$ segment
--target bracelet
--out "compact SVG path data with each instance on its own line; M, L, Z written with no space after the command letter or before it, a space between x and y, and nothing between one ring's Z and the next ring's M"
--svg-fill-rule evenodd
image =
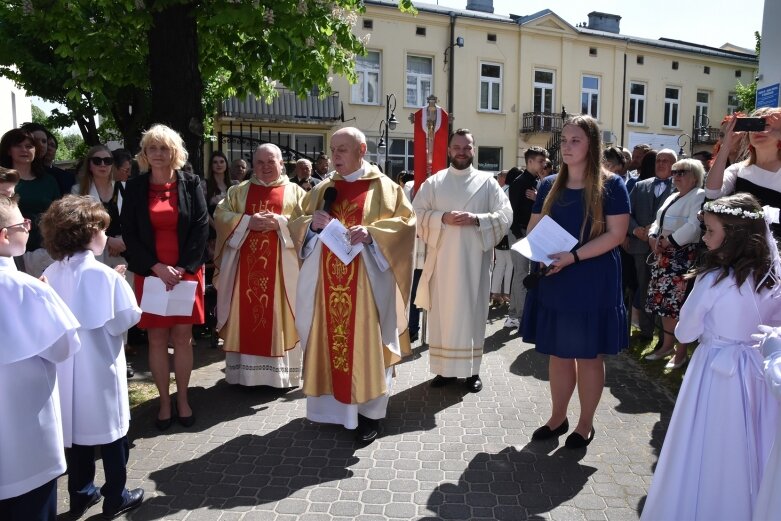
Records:
M575 249L574 248L571 252L574 258L574 263L579 263L580 261L580 259Z

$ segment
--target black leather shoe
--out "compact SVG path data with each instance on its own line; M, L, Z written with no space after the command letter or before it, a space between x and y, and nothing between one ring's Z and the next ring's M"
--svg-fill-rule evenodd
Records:
M195 416L193 412L190 416L184 417L180 415L179 417L178 415L178 422L184 427L188 428L193 426L195 422Z
M442 387L456 380L456 377L445 377L440 375L436 375L430 382L430 386L435 388Z
M474 375L467 378L465 382L465 385L468 390L473 393L476 393L482 390L483 386L479 375Z
M128 497L119 508L115 510L106 510L104 504L103 517L105 519L114 519L125 513L134 509L141 505L144 495L144 490L140 488L138 488L128 491Z
M75 520L81 518L86 512L90 508L96 504L100 501L102 497L100 492L96 491L83 506L75 507L71 503L71 507L68 514L70 519Z
M594 438L595 432L594 428L592 427L589 438L585 440L578 432L574 432L568 436L565 442L565 447L571 449L578 449L587 447L591 442Z
M370 443L376 439L379 433L379 420L369 418L359 414L358 417L358 426L356 430L356 441L363 443Z
M410 341L411 343L416 342L419 338L419 333L417 332L411 332L409 336L410 336Z
M172 426L174 421L176 418L176 412L175 408L172 403L171 411L171 415L168 419L163 419L155 418L155 426L160 432L168 430Z
M565 418L564 422L556 428L551 430L547 424L535 430L532 435L532 439L537 441L542 440L546 440L555 437L557 437L567 432L569 428L568 419Z
M126 376L128 379L133 377L135 374L134 370L130 364L127 364L126 369Z

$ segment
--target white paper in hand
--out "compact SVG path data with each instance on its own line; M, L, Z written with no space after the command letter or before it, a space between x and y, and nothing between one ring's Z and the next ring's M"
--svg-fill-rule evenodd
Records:
M331 219L324 229L319 233L319 239L346 265L350 264L355 257L363 250L363 243L353 244L350 243L350 233L338 219Z
M142 311L162 316L191 316L195 297L198 281L181 281L170 291L166 291L165 284L157 277L150 276L145 279L144 283L143 294L140 306Z
M512 249L529 259L534 261L541 262L547 266L553 261L549 256L557 253L570 251L579 241L570 234L550 217L545 215L538 223L528 235L513 245Z

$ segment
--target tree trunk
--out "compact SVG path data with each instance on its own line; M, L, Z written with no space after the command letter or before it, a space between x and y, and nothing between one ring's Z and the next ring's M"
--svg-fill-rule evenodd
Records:
M203 110L202 106L203 84L199 68L199 59L196 14L197 3L190 1L180 4L175 4L158 9L152 4L153 23L149 33L149 58L151 90L151 105L150 118L152 123L161 123L169 126L181 134L190 157L189 159L198 175L202 173Z
M142 131L149 126L149 96L148 92L134 88L121 89L114 98L111 107L111 112L118 129L122 136L125 148L133 154L138 153L140 140Z

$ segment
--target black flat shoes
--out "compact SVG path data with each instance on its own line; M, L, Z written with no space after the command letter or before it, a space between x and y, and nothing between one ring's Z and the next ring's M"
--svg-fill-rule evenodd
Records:
M552 430L549 426L545 425L535 430L532 436L532 440L538 441L541 440L545 440L557 437L567 432L569 428L568 419L565 419L563 423L556 428Z
M578 449L587 447L591 442L594 439L595 431L593 427L592 428L588 439L584 439L582 435L574 431L570 436L568 436L565 442L565 447L571 449Z

